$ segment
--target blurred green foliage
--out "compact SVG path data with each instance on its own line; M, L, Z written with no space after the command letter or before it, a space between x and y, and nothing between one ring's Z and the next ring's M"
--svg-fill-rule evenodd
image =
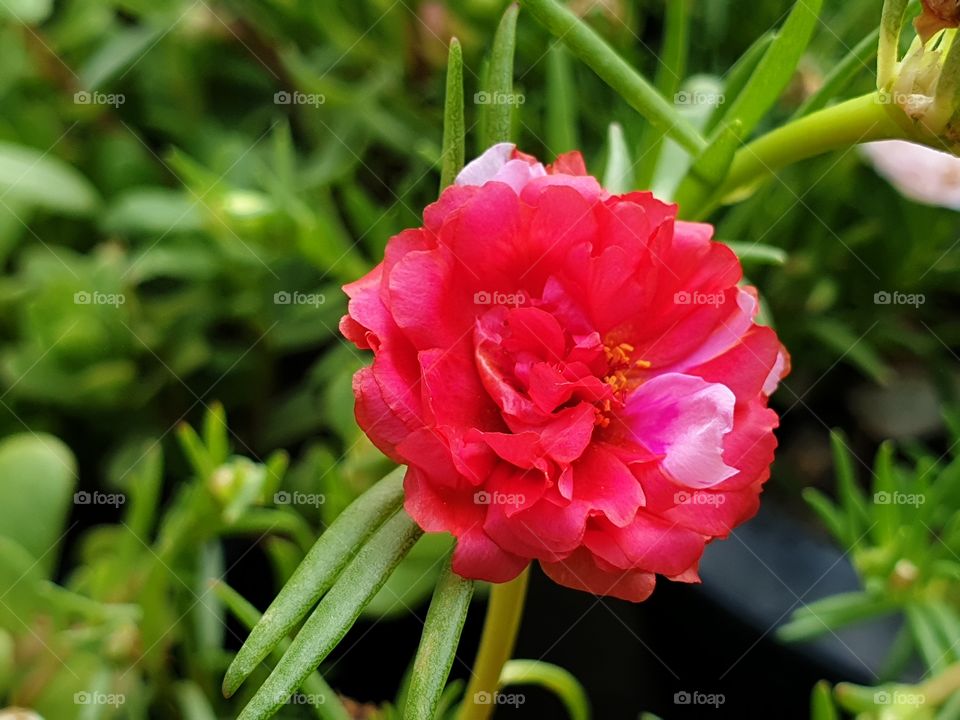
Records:
M340 341L336 328L346 302L339 287L376 263L389 236L418 222L438 186L447 41L454 34L463 44L467 134L475 138L482 61L506 4L503 0L330 2L5 0L0 7L0 436L0 700L35 707L50 718L179 716L204 720L236 711L219 698L218 680L229 661L223 622L229 604L207 584L223 575L222 538L237 535L263 543L279 589L321 528L390 467L355 427L350 378L366 359ZM906 369L934 387L940 401L954 400L960 329L948 312L956 304L960 229L956 214L904 200L851 151L806 162L779 174L742 203L712 216L718 238L733 243L793 358L794 373L777 402L848 420L839 396L848 382L895 387ZM652 131L628 105L520 12L513 86L525 99L508 118L523 150L546 157L580 146L593 173L674 192L688 161L666 142L658 165L649 162ZM691 3L687 62L664 68L683 38L678 25L664 37L665 3L617 1L592 5L585 15L620 54L665 92L738 89L735 61L784 16L784 3L761 0L744 13L733 0ZM797 113L837 62L877 28L878 6L828 0L798 72L756 133ZM429 595L448 543L425 537L365 612L384 617ZM859 564L865 578L888 582L894 559L865 548ZM874 87L873 62L867 59L840 89L846 97ZM77 706L75 692L123 693L125 706ZM879 291L925 294L922 306L874 304ZM946 516L927 518L954 544L956 513L927 507ZM680 109L699 127L715 121L701 107ZM943 552L920 570L957 570ZM336 717L333 703L310 708L319 717ZM285 504L298 493L324 502ZM955 612L956 598L929 593ZM179 423L205 425L198 435Z

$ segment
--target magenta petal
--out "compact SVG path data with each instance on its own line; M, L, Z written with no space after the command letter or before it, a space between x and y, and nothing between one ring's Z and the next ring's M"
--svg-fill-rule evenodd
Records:
M669 373L652 378L637 389L629 396L625 410L618 416L631 436L655 453L663 455L662 466L678 482L691 488L706 488L717 484L737 473L737 469L723 462L723 437L733 429L734 395L727 387L718 383L708 383L699 377Z
M601 512L616 526L622 527L632 522L644 501L644 493L640 483L628 467L615 455L599 444L593 444L573 466L573 499L582 501L592 508Z

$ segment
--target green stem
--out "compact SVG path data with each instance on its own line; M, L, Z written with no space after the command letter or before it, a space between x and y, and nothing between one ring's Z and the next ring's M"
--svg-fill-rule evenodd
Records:
M521 619L529 576L529 565L518 577L509 582L492 586L483 632L472 674L457 720L487 720L495 706L492 700L498 688L502 669L512 654ZM486 701L474 702L478 696Z
M870 93L838 104L803 117L773 130L742 148L736 153L727 178L706 206L694 213L698 217L704 217L725 199L751 187L759 180L790 164L824 153L870 141L908 137L906 129L896 122L889 108L879 102L876 93Z

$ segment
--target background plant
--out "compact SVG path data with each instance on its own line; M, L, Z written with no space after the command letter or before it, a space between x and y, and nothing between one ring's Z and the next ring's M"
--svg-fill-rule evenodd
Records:
M353 424L350 376L365 360L339 342L335 325L345 306L339 287L377 261L390 234L419 223L418 211L436 197L441 162L448 37L459 37L463 54L465 157L475 154L499 129L473 97L486 89L484 59L506 5L502 2L430 3L62 2L8 0L0 5L0 305L0 410L2 507L2 622L0 692L7 703L33 704L50 717L73 717L72 687L125 693L123 712L204 718L239 710L219 697L219 677L255 616L226 585L206 585L224 574L224 537L239 535L249 547L263 547L270 573L261 606L282 586L315 538L355 498L391 469ZM848 446L868 458L877 439L896 434L926 466L898 478L948 478L912 440L921 434L937 450L950 446L935 406L955 399L957 330L950 313L957 290L956 214L903 200L852 151L842 151L786 168L738 204L712 213L719 239L736 243L751 281L763 289L766 312L793 353L794 373L781 394L783 455L770 491L790 504L803 484L828 485L827 426L849 427ZM704 3L609 3L585 11L586 21L690 123L710 137L732 107L744 113L740 132L756 137L815 108L874 90L878 3L806 2L781 44L783 68L750 103L735 104L786 18L782 3ZM519 14L508 90L524 97L507 116L507 132L523 149L546 157L578 146L610 187L653 187L660 195L698 199L703 188L681 182L687 155L522 10ZM365 612L377 615L405 614L432 593L448 546L429 537L418 544ZM74 491L125 496L124 506L71 504ZM948 538L957 506L946 501L935 508L936 536ZM876 305L876 292L922 294L923 305ZM276 492L324 496L316 505L276 505ZM904 607L903 593L873 589L865 572L870 600ZM202 441L175 429L184 420L209 427ZM243 581L250 556L227 571L226 582ZM903 408L902 388L928 400ZM281 448L291 460L281 477Z

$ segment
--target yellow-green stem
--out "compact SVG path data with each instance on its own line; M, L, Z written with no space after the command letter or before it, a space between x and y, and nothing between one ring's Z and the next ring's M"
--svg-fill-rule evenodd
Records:
M694 212L697 217L705 217L725 198L736 195L736 191L747 189L760 179L788 165L820 154L870 141L908 137L906 127L895 122L894 115L899 110L885 107L874 92L824 109L782 126L762 136L739 150L736 154L726 180L708 204Z
M513 581L492 586L482 637L473 669L473 675L468 685L457 720L487 720L494 708L493 696L497 691L500 675L504 665L511 657L520 623L524 605L529 575L529 566Z

